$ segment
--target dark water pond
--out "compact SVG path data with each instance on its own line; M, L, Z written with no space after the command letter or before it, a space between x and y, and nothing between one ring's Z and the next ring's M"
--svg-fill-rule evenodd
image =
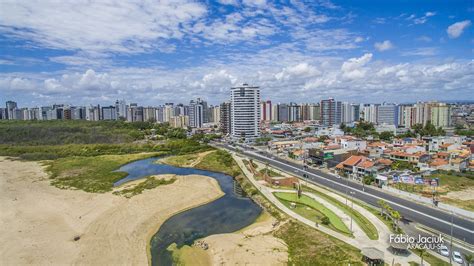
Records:
M183 168L154 163L158 158L151 158L137 161L136 161L121 167L118 171L126 172L130 175L114 184L119 185L123 183L150 175L165 174L188 175L193 174L209 176L216 179L225 195L214 201L178 214L170 218L162 225L157 233L152 237L151 244L152 265L172 265L172 260L171 253L165 249L174 242L179 247L192 244L194 240L211 235L216 234L233 232L241 229L253 223L261 212L261 208L247 197L242 194L242 190L238 184L232 177L225 174L191 168Z

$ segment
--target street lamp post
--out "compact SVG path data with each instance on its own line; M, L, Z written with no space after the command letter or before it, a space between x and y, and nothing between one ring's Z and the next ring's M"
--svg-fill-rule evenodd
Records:
M350 231L353 232L352 230L353 218L353 204L354 196L352 196L356 193L354 191L350 191L351 197L351 210L350 219L351 217L350 226Z

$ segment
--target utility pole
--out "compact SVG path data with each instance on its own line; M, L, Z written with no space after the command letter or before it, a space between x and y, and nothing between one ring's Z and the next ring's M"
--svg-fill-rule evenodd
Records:
M449 262L451 266L452 264L452 256L453 240L453 223L454 213L455 212L451 211L451 222L450 239L450 245Z

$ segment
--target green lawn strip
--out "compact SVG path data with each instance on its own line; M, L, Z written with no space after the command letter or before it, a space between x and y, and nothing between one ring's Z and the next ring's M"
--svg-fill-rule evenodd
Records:
M427 252L424 252L423 255L423 259L431 265L434 266L449 266L450 264L439 258ZM420 250L410 250L419 256L421 255ZM420 258L420 262L421 264L421 260Z
M287 244L288 248L289 258L288 265L362 265L366 265L361 261L362 255L358 249L335 238L310 227L299 222L291 220L283 225L273 234L277 237L281 239Z
M328 195L316 190L312 189L308 187L304 186L303 189L320 197L326 200L345 212L347 215L352 216L353 219L371 240L376 240L379 238L377 230L375 226L367 218L357 211L352 209L349 205L347 205L340 201Z
M79 189L88 192L92 192L101 193L111 191L115 182L125 177L128 173L120 172L113 172L123 165L133 161L155 156L155 153L148 154L111 155L106 155L91 157L86 157L78 156L63 158L52 161L46 162L48 171L50 172L51 184L59 188L66 188Z
M120 195L122 195L128 198L129 198L142 193L145 190L152 189L162 185L167 185L175 182L177 178L165 179L157 179L153 176L148 176L144 181L136 185L131 188L127 188L117 191L113 192L113 194Z
M282 176L282 175L270 169L268 169L268 172L267 171L267 169L264 168L259 171L262 174L266 173L266 171L270 177L278 177Z
M296 193L277 192L273 194L279 199L292 202L303 204L308 206L320 212L325 216L329 218L331 224L335 230L346 235L351 235L350 231L340 218L333 212L320 203L312 199L305 195L302 195L299 199Z

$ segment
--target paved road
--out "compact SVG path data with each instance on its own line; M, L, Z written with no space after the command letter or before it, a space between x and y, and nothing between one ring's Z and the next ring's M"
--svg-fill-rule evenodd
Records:
M237 149L226 144L216 143L215 145L234 151L239 151L247 156L264 162L288 172L290 172L302 179L304 173L308 176L307 181L333 189L341 193L346 193L351 191L355 192L354 197L374 206L378 206L377 201L383 199L392 206L392 208L400 212L404 218L411 220L429 227L448 235L450 235L451 229L451 219L453 224L453 236L474 246L474 222L470 220L448 214L448 213L395 196L373 188L352 182L347 183L344 179L337 178L334 176L315 169L311 169L303 170L301 165L276 157L274 155L261 151L257 152L253 150L241 148Z

